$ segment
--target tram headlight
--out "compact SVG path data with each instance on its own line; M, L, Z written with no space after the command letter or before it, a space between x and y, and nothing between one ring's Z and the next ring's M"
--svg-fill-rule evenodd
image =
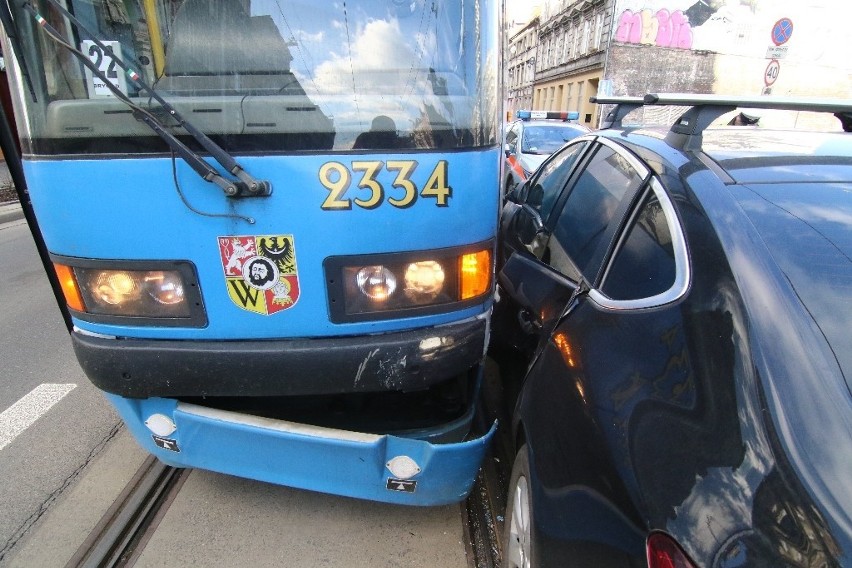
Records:
M132 273L125 271L104 270L94 272L87 283L90 297L96 304L114 306L125 305L138 300L142 292L139 280Z
M331 319L335 322L362 321L445 312L483 301L492 286L492 260L490 243L479 246L392 254L366 255L358 257L331 257L325 261Z
M357 285L360 292L374 302L384 302L395 293L397 285L396 277L391 270L381 265L362 267L355 276Z
M405 273L405 292L408 297L415 301L426 299L426 300L435 298L442 292L446 276L445 270L441 264L434 260L428 260L411 263L407 266Z
M161 304L171 306L183 303L185 299L183 280L179 274L173 271L149 271L144 278L146 292L157 302Z
M186 262L166 262L159 266L155 262L141 261L116 261L80 260L63 258L54 264L68 305L79 318L98 322L149 325L185 325L196 327L207 324L193 267Z
M174 271L150 270L108 270L81 268L74 268L75 273L81 286L81 292L87 312L140 317L188 317L189 311L185 301L182 282L180 274Z

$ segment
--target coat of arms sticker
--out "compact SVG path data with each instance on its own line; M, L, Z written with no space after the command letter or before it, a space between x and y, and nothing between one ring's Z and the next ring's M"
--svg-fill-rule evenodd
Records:
M229 297L240 308L262 315L271 315L285 310L293 306L297 301L300 293L296 261L294 239L292 235L260 235L258 236L230 236L218 237L218 245Z

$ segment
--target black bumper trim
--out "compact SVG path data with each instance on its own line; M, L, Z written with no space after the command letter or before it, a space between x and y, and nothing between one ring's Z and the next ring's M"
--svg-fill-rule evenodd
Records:
M71 334L74 351L81 366L91 381L102 390L127 398L206 396L274 396L307 395L423 389L466 371L483 360L486 334L486 320L477 319L444 326L374 335L312 339L234 341L183 341L93 337L76 331Z

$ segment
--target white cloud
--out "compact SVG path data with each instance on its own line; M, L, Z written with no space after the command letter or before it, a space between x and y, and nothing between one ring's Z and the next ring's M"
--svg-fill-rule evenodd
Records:
M327 94L349 92L352 88L352 74L356 74L356 82L360 73L372 71L394 71L398 81L400 73L405 74L414 66L418 66L418 57L410 45L412 41L418 42L417 38L407 38L402 33L397 20L375 20L368 22L360 33L350 29L352 42L348 49L346 45L340 46L340 51L333 53L331 58L317 66L314 79L320 91Z

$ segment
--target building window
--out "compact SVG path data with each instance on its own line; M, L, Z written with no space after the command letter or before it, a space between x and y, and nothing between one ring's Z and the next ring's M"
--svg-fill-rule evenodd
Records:
M574 26L574 40L571 44L571 52L573 57L576 58L580 56L579 47L580 49L580 24L578 21Z
M585 19L583 23L583 31L582 42L580 48L580 54L585 54L589 51L589 46L591 27L591 23L590 19Z
M573 40L573 31L569 23L566 29L566 34L565 38L563 58L566 62L570 60L572 56L571 49L571 44Z
M593 44L592 49L596 51L601 49L602 36L603 32L603 24L604 16L602 12L598 12L595 17L595 28Z

